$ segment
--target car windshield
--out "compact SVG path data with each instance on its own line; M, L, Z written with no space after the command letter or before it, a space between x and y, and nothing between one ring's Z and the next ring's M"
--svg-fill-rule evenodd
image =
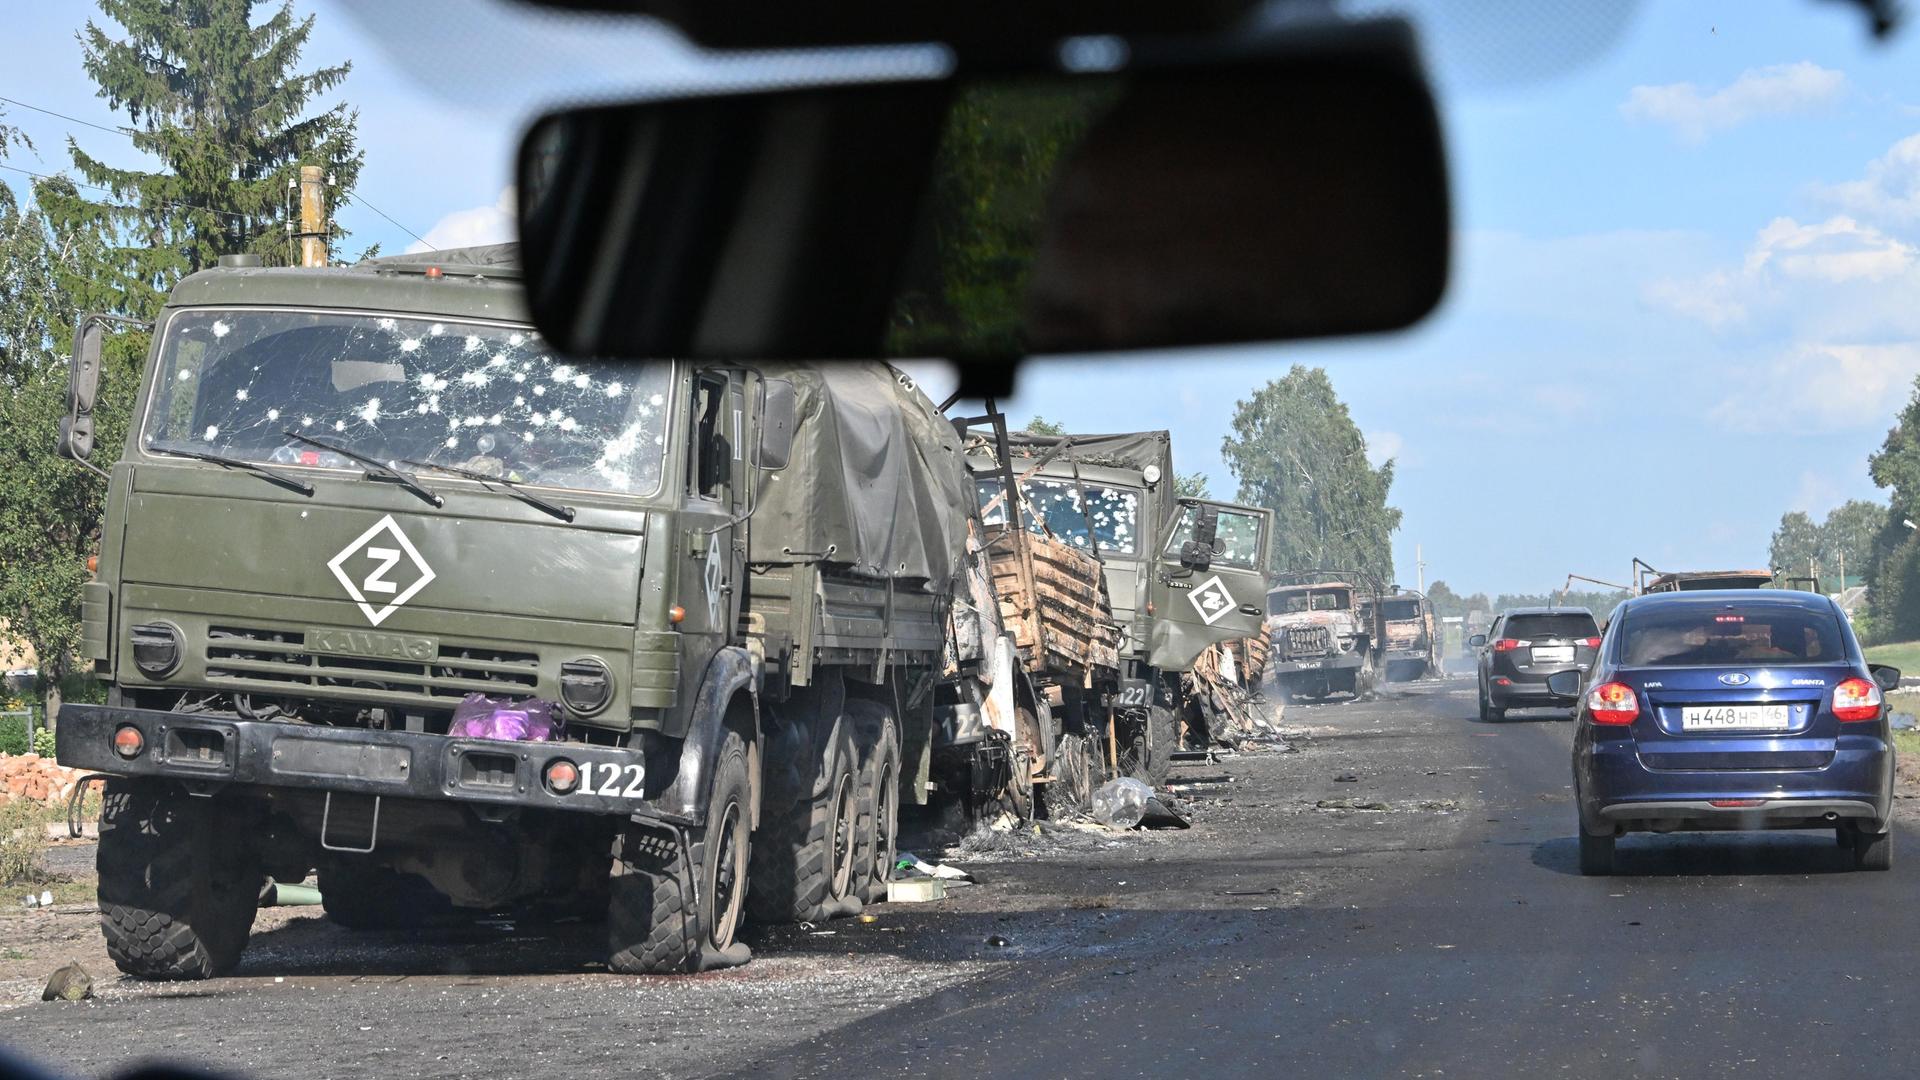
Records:
M143 443L152 450L186 449L265 463L352 467L344 457L288 439L289 430L384 460L437 463L538 485L648 495L659 488L669 413L670 364L610 364L560 358L526 327L380 314L251 309L179 310L166 322Z
M1516 639L1550 639L1597 637L1598 629L1596 622L1590 615L1580 614L1516 615L1509 618L1502 631L1504 637Z
M1139 552L1140 493L1131 488L1038 477L1021 482L1026 508L1023 518L1029 531L1055 537L1083 550L1092 551L1089 534L1097 541L1100 554L1134 555ZM986 512L982 522L989 525L1006 523L1005 499L994 501L1003 488L999 480L977 480L978 497Z
M1622 663L1631 666L1709 666L1826 663L1845 659L1839 624L1830 612L1784 605L1673 604L1632 608L1621 621Z

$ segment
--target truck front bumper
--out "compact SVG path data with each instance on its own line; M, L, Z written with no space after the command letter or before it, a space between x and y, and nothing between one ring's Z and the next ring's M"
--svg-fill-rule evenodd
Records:
M622 815L657 821L675 820L647 802L671 779L648 776L640 750L565 742L517 742L459 739L424 733L312 726L109 706L71 704L62 708L56 729L56 758L61 765L112 775L174 779L202 791L237 785ZM557 794L545 783L546 768L558 758L573 763L582 781L571 791ZM141 733L141 751L127 758L115 750L115 735L125 727Z
M1346 653L1334 656L1287 661L1270 661L1266 670L1274 674L1280 675L1303 672L1343 671L1360 667L1363 659L1359 653Z

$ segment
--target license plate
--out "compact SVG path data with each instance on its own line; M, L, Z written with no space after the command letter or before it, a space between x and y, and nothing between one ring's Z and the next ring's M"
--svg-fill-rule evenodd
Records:
M1533 663L1568 663L1572 661L1574 650L1572 646L1533 646L1531 652Z
M1682 729L1687 731L1706 730L1784 730L1791 726L1790 709L1785 705L1721 705L1717 706L1688 706L1681 709Z

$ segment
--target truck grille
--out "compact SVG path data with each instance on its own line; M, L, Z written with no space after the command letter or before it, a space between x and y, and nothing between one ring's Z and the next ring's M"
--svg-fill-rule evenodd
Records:
M1331 637L1329 629L1323 626L1285 628L1281 647L1289 658L1299 656L1321 656L1331 651Z
M533 694L539 682L538 655L530 653L441 645L433 662L373 658L303 651L304 636L301 632L231 627L208 627L206 644L208 682L248 689L288 692L302 688L346 691L372 699L425 704L453 704L469 693L522 696Z

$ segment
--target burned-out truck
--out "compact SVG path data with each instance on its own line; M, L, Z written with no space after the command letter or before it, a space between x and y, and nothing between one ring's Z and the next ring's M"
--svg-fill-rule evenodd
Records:
M512 250L505 247L376 260L334 270L222 266L182 280L158 320L124 451L111 466L97 577L85 586L83 655L111 685L105 706L68 705L56 731L59 761L109 775L98 850L102 923L113 960L136 977L202 978L231 969L244 947L264 879L297 882L316 869L328 914L348 927L404 927L463 908L605 915L610 965L619 971L686 971L744 961L740 922L828 918L883 895L901 799L925 800L934 760L986 735L937 731L936 715L1009 692L992 684L991 646L955 640L951 600L962 582L972 493L956 432L910 381L885 365L610 363L557 356L527 325ZM88 460L103 323L88 319L78 332L64 452Z
M1179 742L1181 716L1204 703L1190 701L1183 676L1210 646L1260 632L1271 511L1176 495L1168 432L1054 436L1007 430L1003 418L991 412L955 421L968 435L968 459L996 559L1035 566L1034 555L1022 548L1023 536L1039 537L1049 552L1037 565L1063 583L1072 574L1097 583L1115 634L1112 643L1088 641L1089 661L1051 664L1031 656L1034 679L1049 702L1058 728L1055 775L1065 787L1083 792L1099 776L1133 775L1157 786L1164 780ZM1028 607L1051 603L1064 612L1063 597L1032 594Z

